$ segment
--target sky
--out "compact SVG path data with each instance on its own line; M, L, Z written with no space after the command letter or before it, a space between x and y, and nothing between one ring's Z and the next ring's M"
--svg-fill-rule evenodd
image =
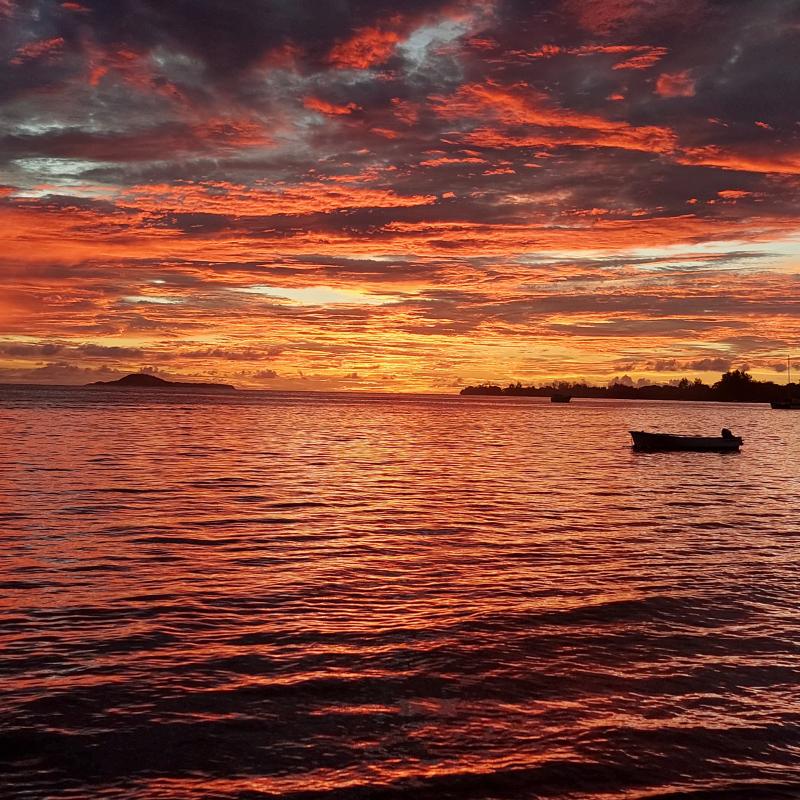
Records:
M560 380L669 382L685 375L714 382L725 369L745 367L758 378L784 381L787 353L800 353L800 0L68 0L0 0L0 382L79 384L142 370L170 378L221 380L249 388L455 392L468 383Z

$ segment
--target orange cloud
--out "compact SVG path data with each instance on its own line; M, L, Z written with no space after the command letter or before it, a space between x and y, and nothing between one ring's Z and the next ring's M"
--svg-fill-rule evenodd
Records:
M734 200L743 198L752 195L753 193L748 191L740 190L722 190L717 193L719 197L730 200Z
M547 44L534 51L530 51L523 54L528 58L536 59L549 58L560 55L571 55L581 57L601 55L626 55L629 57L612 66L614 70L637 69L647 69L651 67L664 57L669 51L664 47L654 47L643 45L584 45L572 47L567 47L551 44Z
M455 164L486 164L487 160L478 157L471 156L467 157L442 157L429 159L419 162L419 166L428 167L432 167L445 166Z
M119 207L152 213L213 213L240 217L285 214L308 214L350 209L377 207L392 208L412 207L431 204L437 200L436 195L400 195L395 190L352 185L350 181L341 187L333 183L311 182L300 185L273 188L257 185L250 187L221 182L148 185L130 187L119 197Z
M666 48L652 48L649 52L629 58L614 65L613 70L626 70L630 69L637 70L643 70L651 68L667 54Z
M729 275L724 289L719 286L719 273L695 268L672 272L668 281L654 281L652 271L641 277L631 267L603 267L603 285L584 283L598 276L599 262L583 266L567 262L539 268L500 261L494 265L490 283L481 279L481 271L437 275L451 285L435 288L423 280L417 291L384 306L301 306L205 283L159 290L174 302L163 304L121 299L142 276L134 264L106 271L101 292L94 280L74 269L71 280L54 288L52 277L27 269L27 286L2 294L0 307L7 322L0 344L0 379L79 383L99 379L98 370L134 371L147 364L174 376L221 376L241 386L257 386L267 379L273 388L385 388L426 391L453 384L455 375L498 380L518 376L527 381L576 374L604 381L625 363L624 371L724 370L723 359L748 358L753 365L770 365L776 337L794 337L800 332L792 290L793 275ZM209 278L173 263L174 275ZM674 257L662 262L674 268ZM9 317L6 306L19 314ZM439 363L444 371L429 369Z
M340 116L349 115L356 111L361 110L359 106L353 102L343 105L339 105L322 100L312 96L303 99L303 105L310 110L316 111L326 115Z
M796 150L784 152L764 152L751 149L751 151L728 149L715 145L709 145L701 147L690 147L685 149L678 160L682 163L700 165L740 171L796 175L800 173L800 151Z
M292 187L247 187L224 183L148 185L130 188L118 197L115 205L82 208L45 200L6 200L0 216L0 231L6 244L4 256L21 264L36 263L46 251L49 264L74 263L92 258L165 260L192 259L232 262L273 258L278 247L283 254L325 253L328 257L384 257L387 252L417 256L507 257L519 252L577 250L618 252L631 247L658 247L728 239L766 241L797 231L795 219L752 215L746 228L737 217L704 218L689 214L656 217L639 210L626 219L617 211L599 208L565 212L554 218L551 207L525 212L530 221L520 224L437 220L434 195L401 195L390 189L318 182ZM356 230L341 222L331 228L323 215L380 208L416 209L422 221L390 221ZM289 225L273 222L293 216L297 219Z
M503 147L533 146L552 144L569 144L619 148L652 152L672 152L678 143L675 135L669 128L654 126L633 126L626 122L578 112L558 107L544 94L524 84L505 86L492 82L462 86L453 97L432 97L436 112L447 118L467 118L484 119L490 115L511 126L535 126L546 130L523 135L508 135L492 129L482 128L466 135L464 140L476 145Z

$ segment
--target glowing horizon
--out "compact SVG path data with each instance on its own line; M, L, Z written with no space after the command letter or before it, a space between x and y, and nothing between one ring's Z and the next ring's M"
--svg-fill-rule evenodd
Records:
M726 369L745 367L759 379L783 381L787 353L800 353L800 139L797 7L789 0L755 2L592 0L427 0L334 4L241 0L228 8L198 0L193 14L147 0L0 0L0 35L4 64L0 203L0 382L88 383L146 369L171 379L225 381L244 388L450 391L481 382L584 380L597 385L622 375L659 382L698 376L711 383Z

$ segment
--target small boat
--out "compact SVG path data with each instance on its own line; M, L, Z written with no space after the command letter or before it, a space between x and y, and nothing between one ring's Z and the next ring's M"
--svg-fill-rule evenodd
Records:
M633 449L641 451L698 451L721 452L738 452L743 443L743 439L732 434L730 430L723 429L720 437L691 436L639 431L630 431L633 441Z
M551 403L569 403L572 399L570 395L565 394L561 393L555 393L550 396Z
M789 410L800 410L800 399L795 398L779 401L774 401L770 403L772 409Z
M783 400L774 401L770 403L772 409L779 410L800 410L800 398L792 398L790 395L787 399ZM787 356L787 393L791 393L791 356Z

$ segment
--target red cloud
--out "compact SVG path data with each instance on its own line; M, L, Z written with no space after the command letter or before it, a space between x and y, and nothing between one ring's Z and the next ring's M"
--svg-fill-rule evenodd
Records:
M674 73L662 73L658 78L656 84L656 93L663 97L690 97L695 95L695 80L691 77L689 69Z
M125 84L145 94L159 94L182 105L187 105L186 98L178 87L159 73L148 53L125 48L103 50L95 46L88 46L88 81L91 87L97 87L106 76L113 76Z
M107 52L97 49L89 48L89 84L95 88L105 76L112 70L117 71L129 84L143 88L149 87L150 83L149 76L143 79L142 75L147 72L143 65L143 56L139 53L129 49L121 48L117 50Z
M382 63L388 59L401 37L396 31L373 27L365 27L356 31L351 38L335 45L329 55L328 60L334 67L341 68L366 69L372 66Z
M564 0L564 6L577 17L581 25L592 33L606 35L616 30L634 28L645 26L659 26L669 23L686 25L704 12L705 0Z
M395 117L408 126L416 124L419 118L419 108L415 103L395 97L391 101Z
M17 49L15 55L9 62L14 65L20 65L30 61L42 58L55 56L60 54L64 44L64 39L61 37L55 37L47 39L31 42Z
M566 0L565 4L567 8L577 15L582 26L596 33L606 33L633 17L636 9L637 0Z

